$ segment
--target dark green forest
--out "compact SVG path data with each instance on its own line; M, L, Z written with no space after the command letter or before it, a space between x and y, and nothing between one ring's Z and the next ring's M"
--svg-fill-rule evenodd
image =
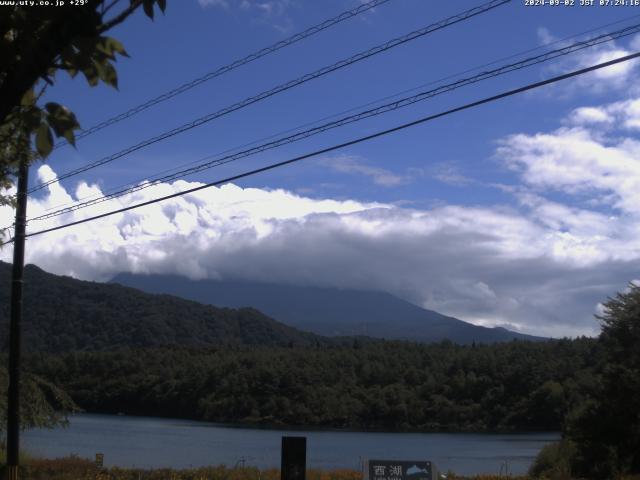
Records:
M25 269L25 296L23 334L25 350L57 352L84 350L108 350L123 347L150 347L176 344L189 345L236 344L287 345L292 342L302 346L334 341L281 324L253 308L232 309L209 306L167 295L153 295L119 285L80 281L72 278L50 274L33 265L27 265ZM0 261L0 327L0 348L6 346L8 332L10 265Z
M60 385L83 408L91 412L120 413L192 418L220 422L391 430L459 430L472 431L517 430L561 430L565 414L581 400L581 391L594 380L594 370L599 354L597 342L591 339L538 342L515 341L496 345L458 346L448 342L430 345L383 341L364 344L355 339L350 346L280 347L223 347L200 349L178 347L137 350L129 349L113 352L87 352L31 355L28 360L30 370Z

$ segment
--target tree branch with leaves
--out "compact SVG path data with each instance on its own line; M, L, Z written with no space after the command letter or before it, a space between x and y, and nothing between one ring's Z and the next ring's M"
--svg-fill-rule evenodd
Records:
M62 71L74 78L81 73L92 87L102 82L117 89L118 81L115 63L119 57L128 56L122 43L104 34L123 22L141 7L148 17L153 19L155 6L164 12L166 8L166 0L92 0L85 5L71 8L9 6L0 7L0 191L5 190L13 184L20 158L24 159L25 152L18 153L27 147L35 152L28 159L46 158L53 149L54 137L62 137L75 146L75 131L80 129L79 121L69 109L55 102L38 104L41 96L37 90L38 86L54 85L57 74ZM0 195L0 205L12 203L11 197Z
M115 63L120 56L128 56L120 41L105 35L107 31L122 23L141 7L149 18L153 18L155 5L164 13L167 0L92 0L86 4L70 8L9 6L0 6L0 206L15 205L15 197L1 193L12 187L20 165L30 164L37 159L44 159L53 151L54 137L63 138L75 146L75 131L81 128L75 115L67 107L55 102L40 103L47 86L54 85L58 72L62 71L74 78L81 73L90 85L94 86L102 82L117 89L118 81ZM28 374L20 386L27 401L20 406L24 427L50 427L65 422L67 414L76 410L75 405L69 396L53 384L39 377ZM5 369L0 369L0 391L6 390L8 376ZM6 394L0 396L0 416L6 420ZM0 246L5 232L0 229ZM0 430L4 427L0 420Z

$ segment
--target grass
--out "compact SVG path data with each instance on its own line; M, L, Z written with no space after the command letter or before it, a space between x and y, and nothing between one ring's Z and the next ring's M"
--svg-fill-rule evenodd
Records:
M25 480L280 480L280 471L276 469L268 469L262 470L255 467L237 468L230 468L223 466L194 468L177 470L173 469L145 469L112 467L98 470L92 460L87 459L72 455L67 457L55 459L45 459L26 456L21 468L20 479ZM307 470L306 480L361 480L362 476L360 471L344 469L334 470L314 470ZM506 480L530 480L534 477L522 476L479 475L471 477L459 476L449 472L446 480ZM4 458L1 458L0 469L0 478L4 478ZM640 476L630 476L620 480L640 480Z
M87 459L76 456L69 456L64 458L52 459L45 459L30 457L22 464L20 479L29 480L280 480L280 469L266 469L262 470L255 467L233 468L222 466L185 469L178 470L172 469L145 469L112 467L98 470L92 460ZM307 469L306 480L362 480L361 472L347 469L327 470ZM491 476L476 476L472 480L491 480L498 479L505 480L505 477ZM468 480L468 478L449 474L448 480ZM526 480L526 477L510 477L511 480Z
M145 469L112 467L98 470L95 466L93 461L75 456L54 459L47 459L29 458L21 468L20 479L31 480L280 480L280 471L276 469L261 470L255 467L237 468L229 468L224 466L195 468L178 470L172 469ZM306 480L361 480L361 473L353 470L308 470Z

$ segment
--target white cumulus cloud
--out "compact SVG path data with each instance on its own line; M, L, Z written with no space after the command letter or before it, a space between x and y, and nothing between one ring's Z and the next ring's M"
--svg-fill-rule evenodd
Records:
M569 83L551 87L547 91L563 95L582 94L586 92L601 93L609 92L613 89L628 91L635 86L633 80L639 64L637 59L633 59L596 70L573 79ZM633 37L622 38L593 46L576 52L560 59L547 68L553 74L565 73L603 63L629 55L638 49L634 47L640 43L640 34ZM575 40L558 42L549 30L545 28L538 28L537 35L541 44L551 44L548 49L553 49L565 47L575 43Z
M585 193L626 213L640 214L640 142L633 138L625 137L605 143L600 137L599 132L579 127L571 128L563 127L553 132L531 135L519 134L509 137L501 142L500 153L512 168L520 172L526 183L543 188L549 188L570 193Z
M27 260L51 272L92 280L107 280L119 272L178 274L194 278L221 278L387 291L425 307L483 325L500 325L534 334L556 336L598 333L593 314L601 311L601 303L638 277L640 252L640 146L632 119L638 118L638 98L569 111L561 129L531 134L515 134L500 140L496 157L517 174L519 181L503 189L514 197L512 204L459 205L443 204L422 210L383 203L310 197L282 189L244 188L230 183L27 239ZM44 222L30 221L29 232L77 221L201 185L196 182L178 181L158 185ZM88 195L101 195L101 187L80 182L73 192L54 182L40 196L29 200L30 218ZM405 178L354 156L329 160L328 166L347 174L362 175L381 185L394 186ZM38 168L40 182L55 179L55 172L47 165ZM0 222L11 224L12 209L0 206ZM0 249L0 258L10 262L11 247ZM602 123L607 122L607 135L602 134Z

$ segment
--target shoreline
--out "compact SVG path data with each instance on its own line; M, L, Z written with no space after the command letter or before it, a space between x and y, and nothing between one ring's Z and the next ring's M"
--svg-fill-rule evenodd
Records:
M168 421L186 421L221 428L254 430L277 431L281 430L340 433L378 433L401 434L435 434L488 435L532 435L536 434L561 435L561 431L545 430L516 430L512 429L494 430L462 429L438 429L400 428L396 429L355 427L340 427L309 425L292 425L275 422L242 422L236 423L216 422L194 418L165 416L154 416L125 413L114 413L82 411L69 416L69 421L75 416L96 416L122 418L153 419Z

